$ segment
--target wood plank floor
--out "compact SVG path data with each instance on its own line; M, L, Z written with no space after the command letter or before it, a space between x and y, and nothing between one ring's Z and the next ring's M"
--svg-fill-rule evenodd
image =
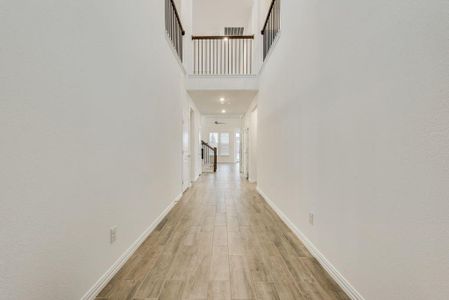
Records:
M179 299L292 299L349 299L263 199L255 190L255 186L240 178L237 168L232 165L220 165L217 174L204 174L192 188L187 191L181 200L96 298L97 300L114 299L154 300Z

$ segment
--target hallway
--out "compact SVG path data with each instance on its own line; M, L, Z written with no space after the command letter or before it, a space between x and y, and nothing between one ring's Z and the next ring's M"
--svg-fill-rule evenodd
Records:
M230 164L220 164L217 173L205 174L187 191L179 202L98 296L96 300L117 299L302 299L348 299L346 295L329 276L256 191L254 185L241 178L238 168Z

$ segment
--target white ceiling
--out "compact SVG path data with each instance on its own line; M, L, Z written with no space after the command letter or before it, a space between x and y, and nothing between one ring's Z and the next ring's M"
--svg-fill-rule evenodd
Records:
M190 91L189 93L198 109L203 115L241 115L246 113L257 92L255 91ZM223 104L220 103L220 98L225 98L225 103ZM226 109L226 114L222 114L222 109Z
M193 35L219 35L223 34L224 27L245 27L245 31L244 34L253 34L251 27L251 17L253 0L193 0Z

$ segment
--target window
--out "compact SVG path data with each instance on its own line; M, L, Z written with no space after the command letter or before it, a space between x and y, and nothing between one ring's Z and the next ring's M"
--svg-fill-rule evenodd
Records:
M210 132L209 135L209 142L210 146L219 148L218 149L218 155L223 156L229 156L230 154L230 134L227 132L220 133L214 132Z
M219 152L221 156L227 156L230 154L229 147L230 141L230 137L229 133L221 133L220 136L220 143Z
M218 147L218 137L219 139L218 133L214 132L210 132L209 135L209 144L213 147Z

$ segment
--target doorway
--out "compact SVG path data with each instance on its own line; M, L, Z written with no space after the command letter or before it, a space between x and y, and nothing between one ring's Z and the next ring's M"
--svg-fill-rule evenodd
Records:
M191 182L190 179L190 172L191 166L190 168L191 161L190 156L191 158L190 151L190 114L189 110L183 110L182 133L182 187L183 191L190 187Z
M240 164L241 160L241 136L240 129L237 129L235 133L235 159L234 157L235 162Z
M248 171L249 167L249 139L250 129L249 127L245 127L243 131L243 160L242 165L243 165L241 169L243 174L244 178L248 179L249 173Z
M249 146L248 153L249 151L248 170L248 180L251 182L257 182L257 135L258 113L257 106L251 113L250 124L250 128L248 136L249 140Z
M190 109L190 131L189 129L190 142L190 184L194 182L196 179L197 172L196 171L196 165L197 159L196 155L197 151L196 152L197 146L199 150L199 142L197 145L197 131L195 127L195 113L193 109Z

